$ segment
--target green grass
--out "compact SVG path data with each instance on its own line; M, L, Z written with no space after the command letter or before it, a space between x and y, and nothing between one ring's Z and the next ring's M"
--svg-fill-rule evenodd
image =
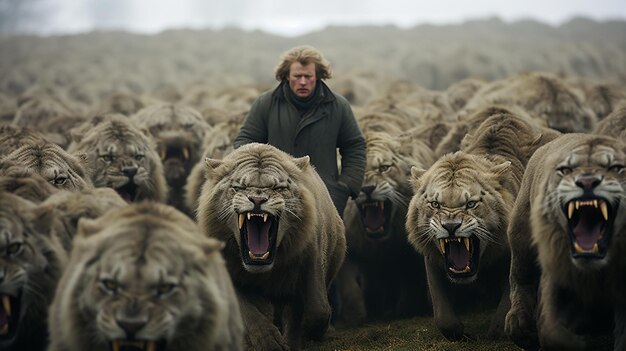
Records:
M337 328L328 332L324 341L307 344L306 350L312 351L317 350L349 351L368 350L428 350L437 351L470 350L485 351L489 350L498 351L521 350L510 341L506 340L497 341L485 340L486 332L488 328L491 313L485 312L460 316L468 332L477 339L473 341L452 342L445 339L435 326L431 316L367 324L357 328Z

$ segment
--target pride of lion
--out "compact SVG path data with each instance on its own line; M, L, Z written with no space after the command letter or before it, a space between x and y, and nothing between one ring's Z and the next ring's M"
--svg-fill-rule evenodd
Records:
M474 76L454 83L444 90L431 90L411 81L369 74L341 77L327 83L350 101L367 144L367 163L361 190L339 216L324 185L308 157L295 158L267 144L249 144L233 150L233 141L255 97L272 85L220 81L215 84L194 83L185 88L160 79L139 79L105 87L85 83L83 91L67 84L76 72L36 82L17 75L0 79L0 350L62 351L291 350L322 348L327 340L370 324L412 318L427 318L439 341L461 343L463 349L473 349L473 342L512 343L526 350L626 350L626 84L535 70L489 81ZM489 318L483 329L467 328L477 313Z

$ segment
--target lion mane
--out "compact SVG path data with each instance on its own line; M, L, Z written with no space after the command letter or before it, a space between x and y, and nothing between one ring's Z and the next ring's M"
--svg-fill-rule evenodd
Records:
M203 233L227 243L223 253L239 295L247 331L246 345L253 349L281 349L286 343L292 348L298 348L303 337L321 338L328 328L331 312L326 291L345 257L346 244L343 224L320 177L310 164L308 157L294 158L270 145L251 143L238 148L222 160L207 159L207 178L199 200L198 220ZM286 341L271 321L285 319L287 326ZM263 313L271 303L277 317Z
M68 266L61 278L50 311L51 341L49 351L78 351L87 350L102 351L130 349L163 351L242 350L243 326L235 292L219 251L223 244L200 233L196 224L184 214L167 205L150 202L143 202L112 210L95 220L81 219Z

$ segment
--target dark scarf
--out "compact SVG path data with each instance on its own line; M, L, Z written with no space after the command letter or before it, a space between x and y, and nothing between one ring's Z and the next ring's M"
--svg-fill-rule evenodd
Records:
M291 102L302 115L316 108L321 100L323 94L321 92L321 83L318 79L315 89L312 94L305 98L301 98L296 95L291 89L288 82L284 82L283 88L284 94L287 100Z

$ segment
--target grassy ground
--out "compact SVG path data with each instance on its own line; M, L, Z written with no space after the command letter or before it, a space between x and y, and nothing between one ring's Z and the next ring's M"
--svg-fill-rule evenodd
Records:
M450 351L455 350L498 351L521 350L508 340L496 341L484 340L489 323L490 313L476 313L462 317L466 330L478 340L473 341L455 342L447 341L435 327L432 317L424 317L367 324L358 328L340 328L329 331L324 342L308 344L306 349L310 351L317 350L349 351L366 350L411 350Z

